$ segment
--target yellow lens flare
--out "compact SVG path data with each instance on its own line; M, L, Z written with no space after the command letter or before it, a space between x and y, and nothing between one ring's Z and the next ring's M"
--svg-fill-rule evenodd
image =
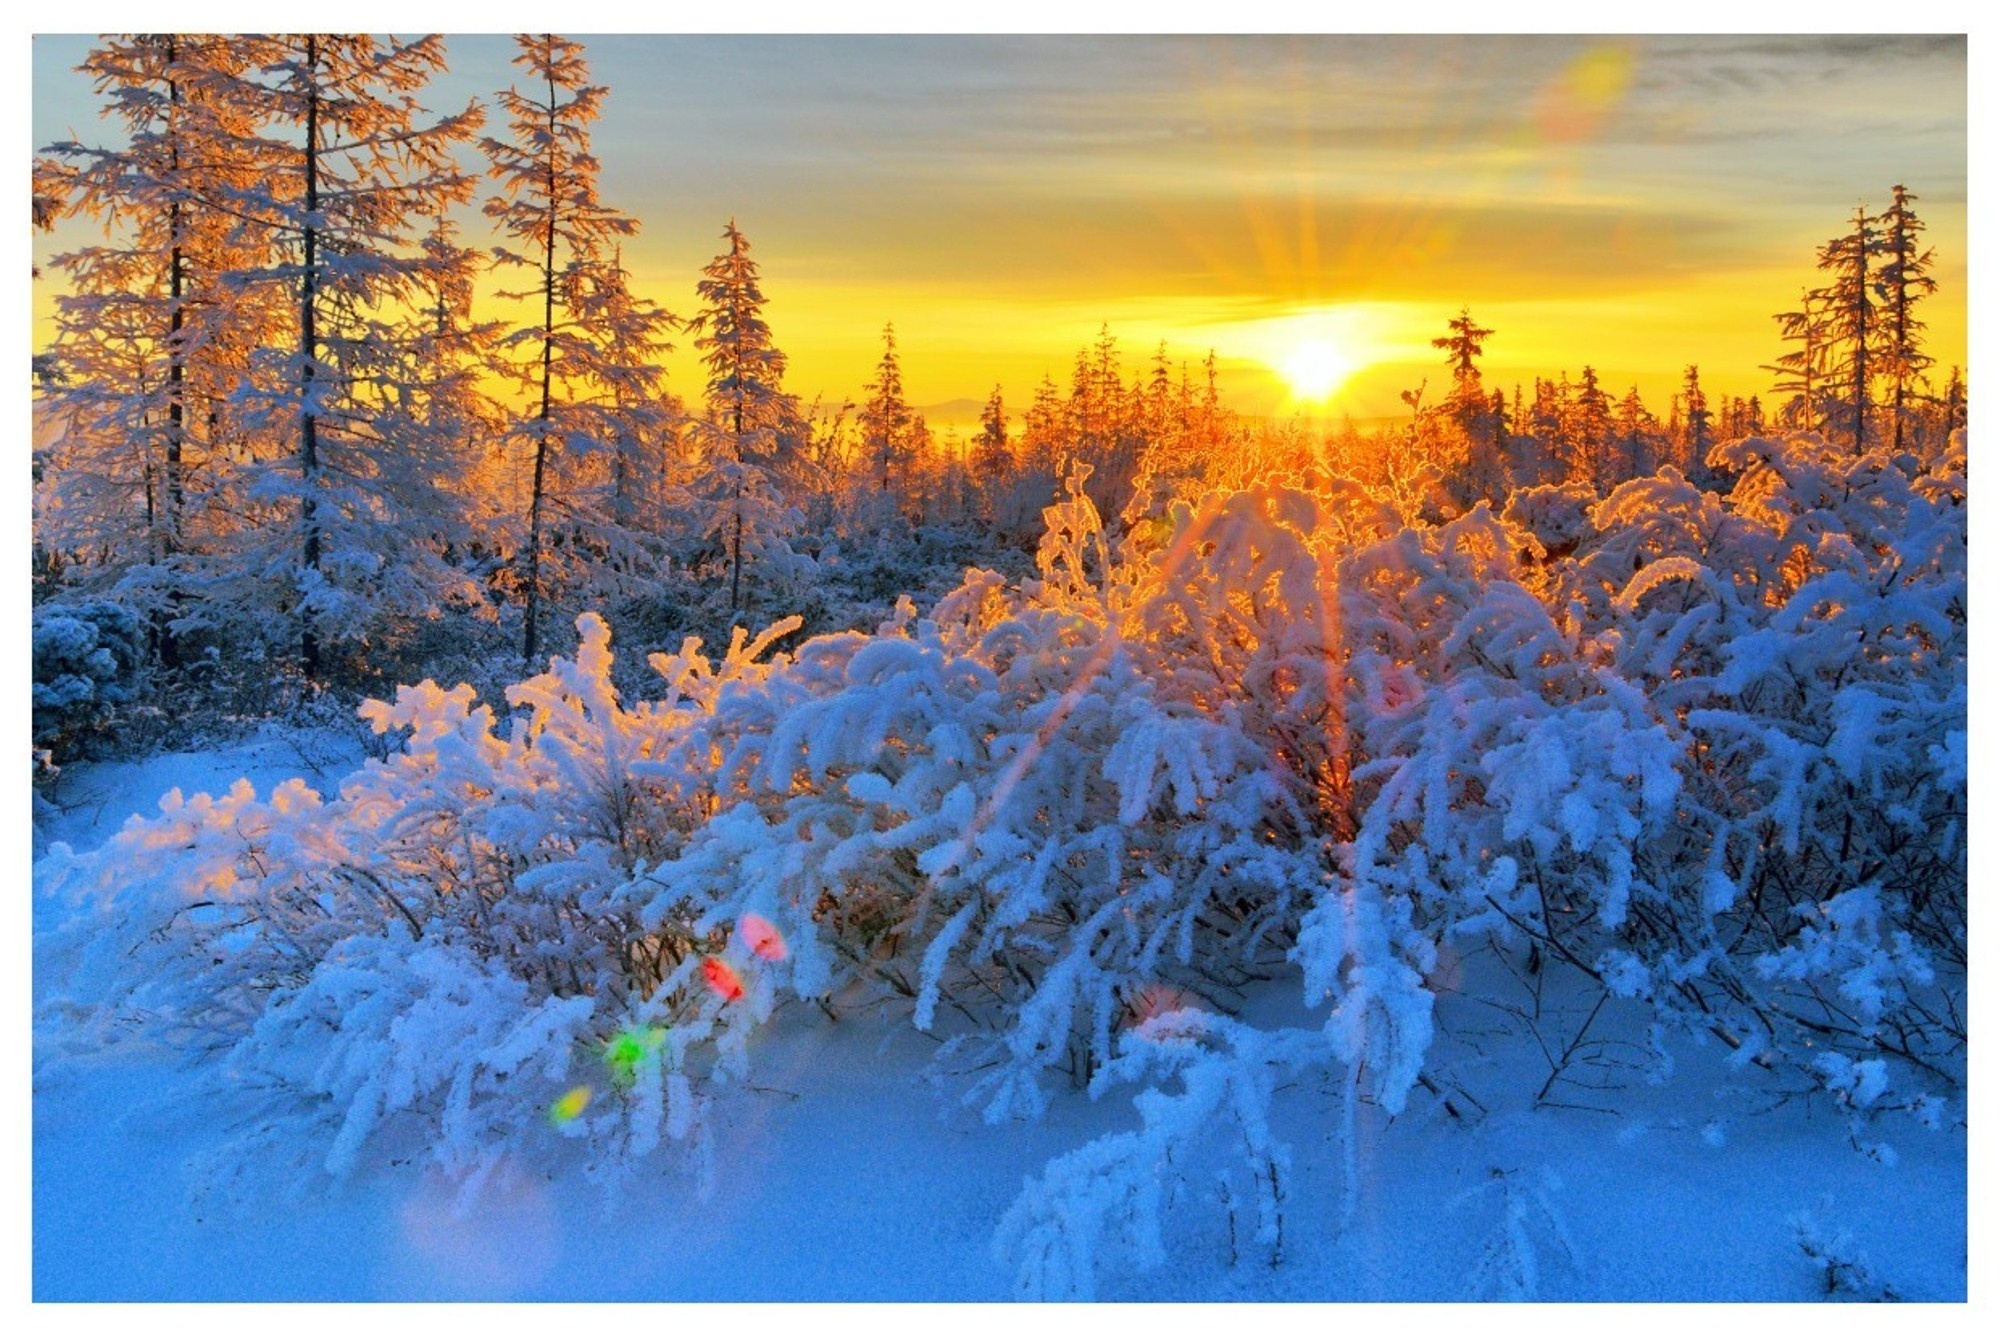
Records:
M592 1096L592 1089L586 1085L579 1085L571 1089L555 1101L549 1109L549 1118L552 1124L559 1127L565 1126L576 1120L590 1103Z
M1323 402L1339 390L1356 368L1355 360L1335 343L1325 339L1316 339L1300 344L1287 355L1279 369L1287 380L1295 397L1305 402Z
M1632 50L1621 45L1609 44L1588 48L1538 92L1532 120L1544 140L1560 143L1575 142L1594 137L1622 102L1634 78L1637 60Z

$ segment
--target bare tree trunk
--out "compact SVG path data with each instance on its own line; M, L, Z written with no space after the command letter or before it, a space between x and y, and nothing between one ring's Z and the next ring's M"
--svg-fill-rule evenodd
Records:
M742 505L743 487L740 471L743 456L742 443L743 424L742 373L739 359L733 422L734 451L739 470L733 496L732 576L730 608L733 614L740 607L740 589L742 566L742 545L743 523Z
M544 334L541 356L540 398L532 479L528 545L523 659L531 670L536 660L539 646L540 592L540 554L551 403L555 279L554 257L557 241L556 89L552 72L549 78L549 145L547 163L549 211L546 230L543 282L544 306Z
M307 219L303 229L301 296L301 519L303 531L303 564L306 571L317 573L321 563L321 536L315 491L319 477L317 417L312 401L317 345L316 319L318 227L310 220L318 207L317 152L319 93L316 82L317 38L306 37L308 89L305 128L305 175L303 204ZM320 644L309 613L302 617L301 649L303 670L308 680L316 681L320 674Z
M168 339L168 420L164 464L165 515L161 530L162 555L171 555L179 550L183 489L183 452L185 375L184 314L185 257L182 245L183 215L181 202L177 194L170 203L168 223L171 242L168 279L170 306ZM168 133L171 174L178 189L180 169L178 109L182 98L172 70L177 57L177 43L169 36L165 49L169 111ZM170 627L171 611L155 618L155 640L162 665L170 668L178 665L178 645Z

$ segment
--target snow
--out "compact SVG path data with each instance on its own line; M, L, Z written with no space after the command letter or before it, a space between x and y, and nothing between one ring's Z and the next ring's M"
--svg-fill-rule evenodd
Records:
M1128 1086L1054 1095L1042 1121L985 1123L958 1102L965 1079L924 1074L935 1044L894 1014L864 1011L832 1024L815 1007L790 1004L760 1032L752 1080L726 1089L712 1113L713 1192L664 1163L644 1166L614 1192L577 1174L498 1167L472 1208L461 1211L457 1188L415 1161L298 1195L275 1155L218 1180L207 1161L230 1142L229 1113L164 1057L124 1054L38 1072L33 1105L33 1287L37 1301L647 1300L652 1301L1000 1301L1016 1292L1017 1270L995 1259L995 1231L1028 1182L1101 1136L1135 1136L1170 1119L1168 1092L1135 1110ZM1870 1126L1870 1153L1856 1148L1848 1120L1823 1102L1767 1100L1723 1065L1721 1048L1682 1046L1674 1077L1656 1084L1619 1067L1611 1046L1592 1067L1620 1084L1614 1101L1588 1092L1554 1098L1616 1111L1530 1105L1548 1070L1533 1042L1516 1039L1450 1065L1490 1111L1455 1117L1420 1089L1399 1117L1364 1099L1356 1111L1352 1183L1339 1141L1344 1082L1323 1072L1279 1083L1267 1133L1284 1146L1282 1262L1272 1268L1250 1180L1219 1181L1220 1156L1162 1176L1161 1266L1145 1272L1113 1267L1096 1278L1101 1300L1454 1301L1476 1297L1642 1301L1814 1301L1828 1267L1801 1250L1802 1218L1905 1300L1963 1301L1967 1292L1966 1141L1961 1109L1933 1131L1902 1119ZM290 776L323 782L327 738L274 736L219 752L79 767L64 777L65 810L46 833L85 846L174 787L219 789L244 774L264 793ZM1439 998L1446 1032L1477 1032L1480 993L1507 994L1487 975ZM1858 1104L1879 1092L1879 1074L1858 1063L1838 1072ZM1577 1017L1551 1004L1548 1029L1558 1040ZM1239 1214L1233 1267L1226 1200ZM66 910L38 899L38 925ZM1150 1023L1198 1021L1172 1008Z
M793 641L799 618L651 658L659 682L619 677L610 621L580 615L576 651L506 688L504 719L469 687L408 686L362 711L374 734L284 728L214 754L71 767L37 800L35 1283L50 1295L590 1298L1963 1299L1967 1280L1964 958L1965 575L1961 556L1903 569L1881 532L1963 528L1963 513L1804 436L1767 446L1722 500L1668 470L1615 489L1572 554L1551 554L1489 506L1346 537L1320 521L1325 498L1280 479L1203 493L1112 547L1076 467L1025 582L974 570L926 616L906 597L878 628Z

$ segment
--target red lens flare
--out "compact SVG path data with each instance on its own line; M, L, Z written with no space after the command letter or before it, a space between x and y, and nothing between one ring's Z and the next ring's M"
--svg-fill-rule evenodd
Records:
M710 957L703 960L702 972L705 983L725 1002L734 1002L744 996L744 987L737 973L730 965L719 958Z
M755 913L743 913L738 922L738 931L745 944L756 956L771 961L779 961L786 958L788 951L783 936L771 922Z

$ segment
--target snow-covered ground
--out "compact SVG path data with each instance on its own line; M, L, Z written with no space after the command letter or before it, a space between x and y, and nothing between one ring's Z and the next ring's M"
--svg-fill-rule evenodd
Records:
M896 1013L824 1014L794 1005L760 1036L751 1087L729 1091L715 1118L716 1186L705 1199L667 1156L615 1196L584 1180L505 1175L462 1212L451 1187L413 1167L374 1172L332 1193L298 1193L287 1176L253 1160L221 1187L214 1169L232 1109L184 1096L186 1074L164 1059L38 1068L33 1099L33 1286L36 1300L1006 1300L1014 1277L992 1252L995 1226L1024 1183L1054 1156L1137 1121L1128 1096L1060 1096L1041 1122L984 1126L928 1068L934 1045ZM1293 1147L1278 1264L1244 1227L1236 1243L1212 1169L1170 1167L1166 1264L1146 1273L1106 1269L1099 1296L1135 1300L1456 1300L1514 1295L1549 1300L1816 1300L1824 1281L1800 1244L1802 1224L1905 1301L1964 1301L1967 1289L1967 1147L1962 1104L1938 1131L1895 1120L1868 1129L1871 1154L1856 1148L1848 1121L1822 1101L1779 1102L1709 1049L1678 1050L1672 1079L1654 1084L1620 1046L1580 1045L1571 1074L1534 1107L1550 1068L1533 1040L1481 1036L1510 985L1488 959L1462 961L1478 985L1445 997L1439 1016L1461 1087L1448 1090L1462 1117L1421 1092L1396 1119L1363 1108L1353 1217L1343 1225L1338 1093L1314 1075L1278 1094L1273 1128ZM276 731L229 751L71 768L39 839L93 847L171 788L218 790L245 773L263 790L292 774L324 787L361 759L348 741ZM1545 995L1541 1036L1559 1053L1582 1017ZM65 910L38 894L38 932Z

